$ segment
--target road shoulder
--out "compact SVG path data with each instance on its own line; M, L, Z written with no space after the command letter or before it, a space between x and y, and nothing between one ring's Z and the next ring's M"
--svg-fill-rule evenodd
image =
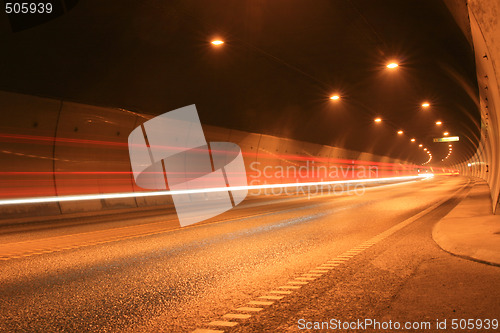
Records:
M432 235L435 242L444 250L457 256L476 261L497 266L500 266L500 215L493 215L491 211L491 202L488 185L484 181L476 180L476 184L471 189L467 195L453 210L437 223L433 229Z

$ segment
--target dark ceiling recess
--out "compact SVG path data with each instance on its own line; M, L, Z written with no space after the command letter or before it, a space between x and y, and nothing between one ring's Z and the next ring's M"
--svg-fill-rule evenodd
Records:
M190 104L197 105L203 123L269 134L407 159L420 163L425 162L427 155L416 147L420 142L430 149L438 161L448 153L447 146L431 142L446 130L462 139L455 145L452 159L465 159L473 153L478 140L479 117L473 52L467 40L442 2L434 0L272 0L149 1L129 0L86 0L58 18L17 33L2 31L1 40L4 51L0 55L0 89L68 99L91 104L120 107L151 114L158 114ZM226 42L222 47L213 47L209 41L217 36ZM391 60L399 62L398 70L390 71L385 66ZM335 92L342 97L336 101L328 99ZM424 100L432 105L426 109L420 107ZM376 116L384 120L379 125L373 122ZM437 120L444 122L440 128L434 124ZM400 128L404 135L395 134Z

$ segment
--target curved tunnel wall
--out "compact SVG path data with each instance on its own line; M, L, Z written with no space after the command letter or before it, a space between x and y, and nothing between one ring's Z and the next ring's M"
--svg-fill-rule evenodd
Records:
M498 19L500 11L500 2L496 0L467 0L468 13L475 57L479 91L481 119L481 137L480 144L474 156L467 161L455 166L462 174L481 178L487 181L490 187L492 202L492 209L494 213L500 212L499 206L500 192L500 92L500 25ZM456 1L448 6L458 5L462 1Z
M0 151L0 199L125 192L145 191L135 185L131 171L127 142L129 133L151 117L125 110L95 106L0 91L0 108L1 112L0 137L2 144ZM249 184L255 185L264 183L317 181L411 175L416 175L416 166L395 159L333 147L258 134L203 125L207 141L229 141L239 145L243 154ZM169 205L172 200L167 196L137 198L105 199L0 206L1 218L48 216L66 214ZM275 173L280 170L300 169L304 171L299 176ZM335 169L335 174L325 171Z

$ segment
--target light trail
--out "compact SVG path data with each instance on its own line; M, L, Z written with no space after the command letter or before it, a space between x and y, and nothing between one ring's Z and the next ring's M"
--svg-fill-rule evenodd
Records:
M184 194L210 193L217 192L277 188L302 187L331 185L340 184L369 183L388 181L399 181L423 178L429 178L434 177L434 174L420 174L416 176L391 177L381 178L361 179L338 181L308 182L302 183L269 184L244 186L210 188L182 190L155 191L143 192L114 193L102 194L76 195L25 198L15 199L0 200L0 205L34 204L39 203L66 202L69 201L80 201L102 199L109 199L128 198L141 197L160 196Z

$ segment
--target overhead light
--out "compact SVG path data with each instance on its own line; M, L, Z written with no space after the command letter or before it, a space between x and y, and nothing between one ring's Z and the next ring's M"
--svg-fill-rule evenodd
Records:
M426 107L425 108L430 106L431 105L427 102L424 102L422 105L422 107Z
M398 64L393 62L391 64L390 62L387 66L387 68L392 69L397 68L398 66Z
M419 147L423 147L423 144L419 144Z
M442 122L440 121L436 121L436 125L442 125Z
M337 95L332 95L330 98L330 99L335 100L337 100L341 98Z
M414 142L417 140L414 138L413 138L409 141Z
M210 42L212 43L211 44L218 46L224 44L224 41L220 40L214 40Z
M449 132L444 132L443 134L444 136L448 136L449 134Z
M401 131L400 129L397 133L398 135L402 135L403 133L402 129Z
M379 123L383 120L380 118L375 118L374 121L377 123Z

